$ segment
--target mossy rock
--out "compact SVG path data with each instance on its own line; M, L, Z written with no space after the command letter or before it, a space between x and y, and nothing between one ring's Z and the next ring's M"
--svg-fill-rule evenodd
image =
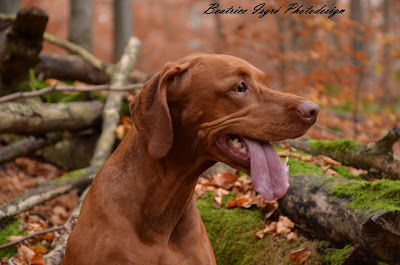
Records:
M325 255L318 250L319 242L315 241L288 242L285 237L281 236L265 235L263 239L258 238L253 234L265 227L265 217L263 211L256 209L247 209L239 208L227 209L223 207L219 209L214 208L213 203L213 194L209 193L197 201L197 205L201 216L206 228L215 254L216 260L218 265L234 265L269 264L273 265L290 264L289 255L291 251L306 247L311 250L311 254L306 264L322 264ZM224 204L232 195L224 197Z

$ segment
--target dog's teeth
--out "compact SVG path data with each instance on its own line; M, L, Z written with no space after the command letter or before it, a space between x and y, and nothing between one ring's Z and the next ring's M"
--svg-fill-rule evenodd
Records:
M242 146L240 142L239 142L237 138L235 138L232 142L233 146L239 149L243 147Z
M245 147L244 147L239 150L243 153L246 153L247 155L247 151Z

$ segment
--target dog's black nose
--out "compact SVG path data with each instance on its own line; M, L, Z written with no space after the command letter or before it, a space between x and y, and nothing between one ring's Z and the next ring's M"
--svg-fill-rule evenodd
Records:
M315 121L317 116L320 109L318 105L312 101L306 101L302 103L299 108L299 111L302 117L303 118L310 121Z

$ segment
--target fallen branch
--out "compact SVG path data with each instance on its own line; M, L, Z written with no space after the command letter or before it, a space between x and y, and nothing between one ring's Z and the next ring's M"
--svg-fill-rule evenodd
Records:
M40 61L34 69L37 76L42 79L52 78L61 80L74 81L80 81L89 84L99 85L100 84L106 84L110 82L110 76L100 70L95 68L80 57L76 55L63 55L46 53L42 53L38 56ZM138 83L145 83L150 77L150 75L135 69L129 76L129 83L135 84Z
M15 241L10 242L2 245L0 245L0 250L20 243L28 239L35 237L39 235L45 234L57 231L64 229L64 226L59 226L51 228L50 228L40 231L35 232L26 236L24 236L19 239Z
M102 131L95 150L91 163L92 167L94 165L101 166L111 153L116 138L115 135L114 130L118 125L120 121L120 110L123 93L116 91L110 91L107 97L103 112ZM136 62L138 53L140 48L140 41L136 38L131 38L126 46L123 54L114 69L115 71L111 79L111 86L123 86L126 84L129 74L132 70L135 62Z
M98 169L95 167L89 167L69 172L58 178L47 183L34 188L23 194L11 199L0 205L0 226L14 216L20 213L28 210L37 205L45 202L51 199L66 193L77 187L86 187L91 183Z
M400 159L393 154L393 144L400 140L400 128L396 128L388 132L388 133L385 137L376 142L373 142L365 145L354 141L345 139L332 141L326 140L312 140L305 138L285 141L294 147L313 155L324 155L332 158L346 165L367 170L380 178L387 177L393 179L400 179Z
M74 102L66 103L44 104L25 104L12 102L0 104L0 115L1 119L0 128L0 133L33 134L45 133L51 131L58 131L62 130L77 131L92 127L94 125L99 123L101 119L101 112L104 106L102 102L96 101L91 101L89 102Z
M396 211L396 206L392 205L390 210L385 210L383 206L375 208L371 208L376 201L374 197L365 209L356 209L349 207L353 201L357 200L362 193L370 194L374 189L368 181L351 181L344 179L334 180L330 177L318 176L306 176L300 175L290 177L290 186L288 192L283 198L279 200L280 210L292 220L296 223L296 225L311 235L317 235L318 238L330 240L339 244L347 244L351 243L359 246L367 253L372 254L379 259L392 264L397 264L400 260L398 253L400 253L400 213L399 206ZM352 185L359 187L357 195L352 196L336 194L332 189L336 180L347 186ZM382 200L391 201L388 197L378 199ZM387 196L391 195L389 190Z
M34 97L43 95L51 92L58 91L64 92L69 91L80 91L84 92L97 91L105 90L114 91L127 91L131 90L132 94L136 95L140 90L143 84L130 84L122 86L114 86L107 84L103 85L85 86L65 86L55 85L44 88L40 90L25 92L19 92L0 97L0 103L8 102L13 101L17 99Z
M29 154L38 150L50 144L50 142L48 138L41 138L43 137L38 138L31 136L25 139L6 146L0 149L0 164L10 161L21 156L23 156Z
M63 48L71 52L80 56L81 57L95 68L104 72L108 75L111 76L113 72L113 66L107 64L103 62L96 57L80 46L71 42L64 40L58 38L48 33L44 33L43 38L47 41L53 44Z

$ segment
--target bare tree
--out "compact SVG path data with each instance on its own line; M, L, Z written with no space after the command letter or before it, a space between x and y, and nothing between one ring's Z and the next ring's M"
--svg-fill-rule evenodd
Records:
M70 8L69 31L69 40L81 46L87 50L91 52L91 21L92 15L91 0L70 0Z
M389 94L389 88L391 76L392 68L392 64L390 58L390 50L391 46L389 43L385 42L383 46L383 53L382 60L381 64L383 65L383 70L380 82L380 86L382 89L382 94L381 98L384 102L388 102L390 97ZM388 35L390 31L390 26L392 23L390 8L392 1L390 0L384 0L382 3L383 15L383 19L382 32L384 35Z
M132 24L131 0L114 0L114 59L116 62L122 54L125 46L127 42L133 33Z

